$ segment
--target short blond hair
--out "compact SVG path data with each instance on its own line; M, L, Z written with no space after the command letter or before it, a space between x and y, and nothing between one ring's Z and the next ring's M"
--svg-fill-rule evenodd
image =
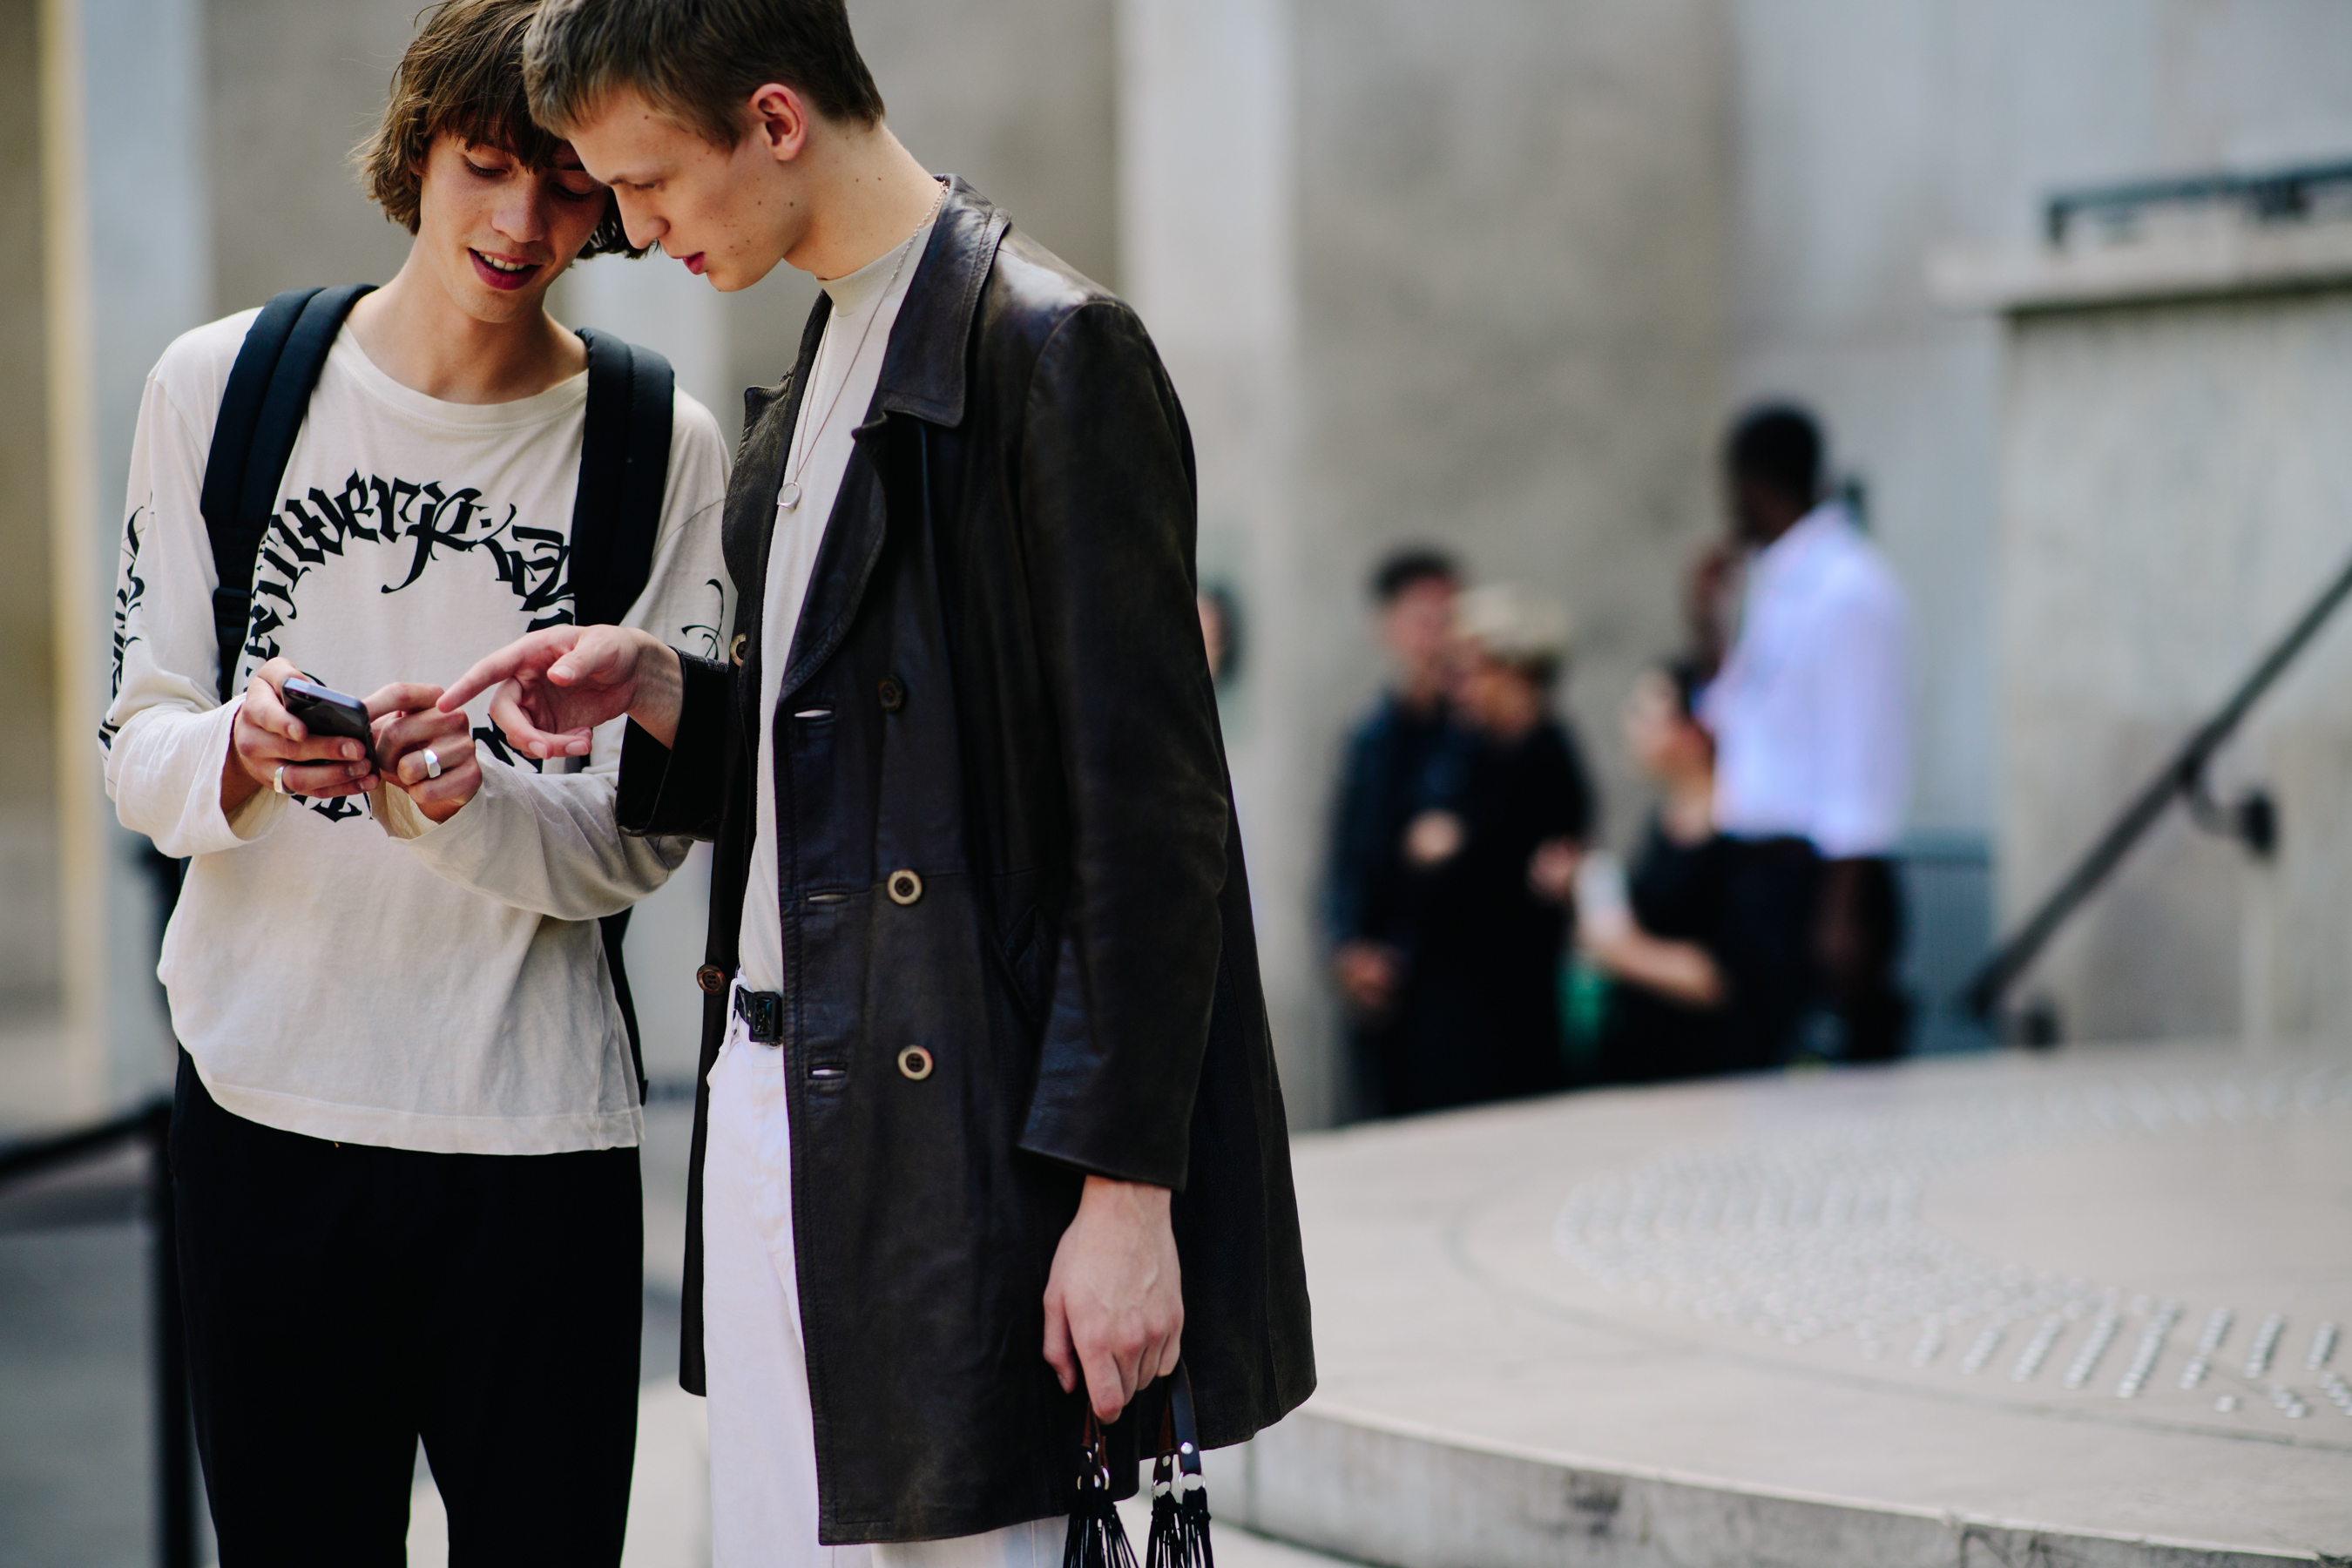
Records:
M424 11L421 27L394 70L382 123L351 155L362 185L390 219L415 234L419 228L423 166L437 136L450 132L468 143L503 148L532 171L551 167L562 140L531 119L523 70L523 42L542 0L444 0ZM643 255L629 245L616 205L608 193L605 213L580 254L583 258L609 253Z
M827 120L868 126L881 122L885 103L854 39L845 0L548 0L531 26L527 58L531 104L541 123L558 128L576 124L616 89L635 89L657 110L719 149L735 147L744 136L743 108L755 89L770 81L794 89Z

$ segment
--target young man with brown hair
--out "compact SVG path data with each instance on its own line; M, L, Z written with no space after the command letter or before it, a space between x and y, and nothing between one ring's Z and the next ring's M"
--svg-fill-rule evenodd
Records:
M1313 1386L1307 1310L1281 1103L1257 973L1249 899L1194 598L1192 453L1175 395L1134 312L1031 240L967 184L930 176L890 134L839 0L554 0L532 28L532 106L614 190L634 242L655 243L723 290L746 288L785 261L824 287L784 384L753 395L723 531L741 598L728 660L699 659L631 630L551 628L476 667L444 701L507 682L492 710L511 741L543 756L577 751L591 727L627 712L620 821L631 832L690 832L717 841L690 1213L685 1383L709 1394L716 1561L812 1565L860 1542L874 1563L1026 1564L1057 1557L1088 1405L1130 1459L1181 1350L1206 1445L1235 1443L1294 1407Z
M316 385L288 390L252 353L272 330L251 310L191 331L169 347L148 381L134 446L118 612L115 692L102 729L107 783L123 822L190 865L160 964L183 1054L171 1147L199 1447L224 1564L401 1563L419 1436L446 1505L457 1562L617 1564L633 1462L642 1292L638 1080L599 923L658 887L687 850L683 838L623 840L614 827L618 732L599 736L583 760L538 768L499 758L496 734L411 679L450 670L532 627L604 615L714 653L726 609L716 525L727 460L712 418L635 350L568 333L546 313L547 287L577 256L627 248L609 192L528 115L520 50L537 0L454 0L431 11L399 68L381 131L357 155L370 194L416 238L398 276L314 325ZM625 365L629 461L647 454L623 521L649 550L635 581L599 564L578 525L606 502L587 474L615 363ZM288 707L293 676L368 696L373 743L312 731ZM223 489L259 539L230 549ZM272 376L256 414L252 365Z

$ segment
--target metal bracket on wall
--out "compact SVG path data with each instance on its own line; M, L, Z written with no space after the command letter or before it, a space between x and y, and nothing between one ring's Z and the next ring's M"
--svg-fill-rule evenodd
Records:
M2253 858L2268 861L2276 851L2279 829L2278 814L2273 797L2265 788L2254 787L2227 805L2214 798L2201 772L2184 791L2190 819L2204 832L2236 840Z

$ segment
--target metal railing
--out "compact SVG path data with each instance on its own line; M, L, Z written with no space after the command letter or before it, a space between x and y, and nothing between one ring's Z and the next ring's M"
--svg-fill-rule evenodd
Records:
M196 1568L198 1546L193 1418L188 1388L185 1334L176 1268L176 1231L167 1151L171 1116L171 1100L164 1099L115 1119L66 1133L0 1146L0 1187L80 1162L125 1143L136 1142L147 1149L147 1215L150 1224L151 1336L157 1553L162 1568Z
M2240 726L2249 711L2315 637L2352 591L2352 563L2348 563L2208 720L2194 731L2169 761L2147 782L2032 915L1979 969L1961 994L1961 1005L1975 1019L1991 1020L2008 992L2071 915L2095 892L2177 797L2184 802L2200 826L2237 837L2253 853L2266 858L2275 847L2278 830L2275 808L2268 795L2257 791L2227 806L2210 798L2205 776L2212 757ZM2055 1040L2034 1038L2028 1043L2051 1044Z
M2221 174L2137 182L2057 194L2047 200L2044 214L2045 237L2053 247L2063 245L2074 221L2085 217L2126 220L2141 209L2152 205L2240 204L2260 221L2271 222L2305 217L2312 211L2317 193L2340 186L2352 195L2352 163L2301 166L2256 174Z

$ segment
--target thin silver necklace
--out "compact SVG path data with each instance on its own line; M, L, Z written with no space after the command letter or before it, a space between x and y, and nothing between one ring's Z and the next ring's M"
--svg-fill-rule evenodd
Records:
M803 496L799 479L845 392L855 366L886 301L910 256L917 238L930 226L943 205L946 189L944 184L924 222L898 247L898 257L887 281L877 295L832 398L815 427L810 429L804 445L796 427L793 447L794 456L778 495L778 510L784 512L795 509Z

